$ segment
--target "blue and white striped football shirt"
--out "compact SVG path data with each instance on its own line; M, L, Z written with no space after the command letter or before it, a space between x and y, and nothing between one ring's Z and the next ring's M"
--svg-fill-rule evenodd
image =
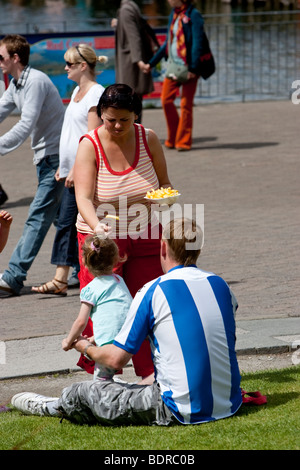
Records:
M143 339L148 335L150 340L156 374L156 379L160 386L164 402L179 421L186 424L199 423L223 418L233 415L241 405L240 375L235 350L235 321L234 316L237 305L236 299L225 281L212 273L207 273L194 266L185 267L177 266L161 277L146 284L135 296L126 321L122 329L115 339L114 344L130 353L135 354L139 349Z

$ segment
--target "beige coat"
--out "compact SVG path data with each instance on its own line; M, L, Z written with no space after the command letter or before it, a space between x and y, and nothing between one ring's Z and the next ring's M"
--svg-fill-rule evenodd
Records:
M115 55L116 83L123 83L128 85L133 88L136 93L140 95L144 95L153 91L153 84L152 75L143 73L138 67L137 62L141 60L147 62L145 55L145 50L141 36L141 13L139 8L133 0L122 0L120 8L117 17L118 20L115 34L116 44Z

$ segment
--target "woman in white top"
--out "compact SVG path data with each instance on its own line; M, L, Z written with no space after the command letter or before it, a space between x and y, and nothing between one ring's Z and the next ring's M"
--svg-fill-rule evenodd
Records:
M60 142L60 165L56 174L56 180L65 180L65 186L57 224L56 233L52 252L51 263L57 266L54 279L38 287L32 287L33 291L37 293L63 295L67 294L69 267L78 265L77 233L75 224L78 213L75 196L73 174L73 168L80 137L89 131L99 126L101 121L97 114L97 105L104 88L95 81L95 70L97 62L104 63L107 57L101 56L97 57L95 52L88 44L80 44L68 49L64 56L66 63L65 69L69 79L78 83L72 94L70 102L65 113Z

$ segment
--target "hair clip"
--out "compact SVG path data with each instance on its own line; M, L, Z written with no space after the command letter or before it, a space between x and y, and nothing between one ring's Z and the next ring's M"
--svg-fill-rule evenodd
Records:
M101 246L97 247L95 246L92 240L90 247L91 245L91 249L96 252L99 253L101 248L99 247Z

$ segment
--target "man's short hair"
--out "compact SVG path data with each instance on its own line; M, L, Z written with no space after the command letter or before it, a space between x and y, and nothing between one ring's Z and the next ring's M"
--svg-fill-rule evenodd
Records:
M21 64L25 66L28 65L30 52L30 45L26 39L26 38L20 35L16 34L7 35L1 39L0 44L5 45L8 53L12 57L15 53L19 56Z
M200 254L202 245L203 233L201 229L194 220L183 218L171 220L164 228L162 236L162 239L167 242L170 250L170 256L177 262L185 266L195 264Z

